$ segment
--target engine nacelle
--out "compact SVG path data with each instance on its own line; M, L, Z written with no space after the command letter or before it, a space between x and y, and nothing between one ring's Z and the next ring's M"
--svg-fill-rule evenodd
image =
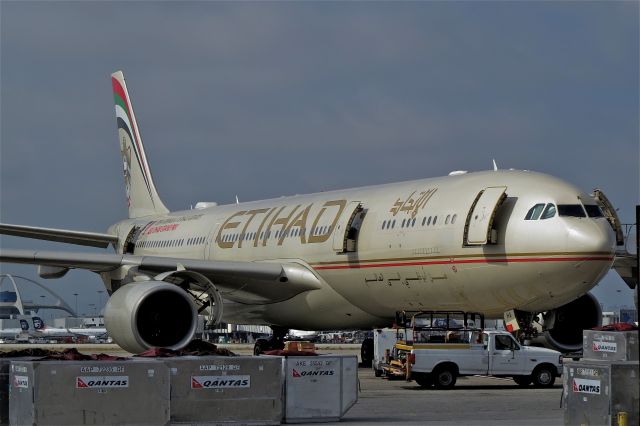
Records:
M153 347L159 347L171 349L179 349L187 345L194 337L196 330L198 315L194 302L188 293L176 285L160 281L145 281L125 285L112 294L106 305L104 312L104 322L109 334L118 345L127 351L136 354Z
M582 344L583 330L600 326L602 323L602 313L600 305L595 297L588 293L567 304L548 312L543 316L544 320L543 326L545 330L543 334L545 345L562 352L572 352L582 350Z

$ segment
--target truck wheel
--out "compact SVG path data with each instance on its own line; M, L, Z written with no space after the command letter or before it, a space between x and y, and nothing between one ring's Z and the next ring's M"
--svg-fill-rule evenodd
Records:
M427 388L432 386L433 384L433 379L431 375L430 374L418 373L414 373L414 380L415 380L417 384L423 388Z
M433 374L434 382L436 389L449 389L453 388L456 382L457 378L457 374L453 367L449 366L444 366L436 369Z
M522 375L518 376L514 376L513 379L515 383L522 387L525 387L530 385L532 380L531 376L527 375Z
M257 356L270 349L268 340L264 339L257 339L254 345L253 353Z
M374 349L374 342L372 338L365 338L361 345L361 359L363 367L371 367L372 365Z
M555 373L550 366L543 365L536 368L533 373L532 376L533 383L535 387L551 387L555 382Z

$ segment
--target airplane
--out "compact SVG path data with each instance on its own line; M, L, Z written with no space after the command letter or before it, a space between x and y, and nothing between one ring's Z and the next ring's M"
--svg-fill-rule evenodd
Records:
M45 324L44 320L40 317L35 315L18 315L13 319L4 319L10 323L16 322L21 328L14 327L14 328L9 327L0 329L0 338L15 340L32 338L35 339L56 339L56 340L68 338L87 338L93 340L100 338L106 338L108 333L105 327L72 327L68 328L60 327L51 327Z
M207 313L209 323L267 324L273 328L273 338L256 342L256 352L280 346L288 329L317 330L366 329L390 327L398 310L454 310L483 313L487 318L501 318L510 311L528 328L544 312L544 334L550 344L564 350L581 348L582 330L601 323L600 305L589 292L612 267L616 246L622 244L620 222L614 209L600 190L589 195L571 184L550 175L523 170L455 171L447 176L341 190L224 205L202 201L189 210L170 212L161 200L155 187L123 73L119 70L111 75L129 217L110 226L105 234L7 224L0 225L1 234L103 248L112 245L116 253L94 253L1 249L0 262L35 264L42 278L59 278L72 268L87 269L100 275L110 296L104 312L105 326L115 342L129 352L138 353L152 347L181 348L194 336L198 313ZM362 347L363 355L369 357L372 341Z

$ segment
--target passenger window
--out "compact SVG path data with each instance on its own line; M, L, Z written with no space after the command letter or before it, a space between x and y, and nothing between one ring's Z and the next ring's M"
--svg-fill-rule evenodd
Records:
M422 224L422 226L424 226L426 222L426 217L423 217Z
M433 223L433 225L435 225L437 220L437 216L434 216Z
M451 224L454 224L457 217L457 214L454 214L451 219Z
M387 220L383 221L381 229L385 229L386 225L386 221Z
M445 220L445 224L449 224L450 215L447 215Z
M549 202L546 207L540 218L542 220L551 218L555 216L556 212L556 208L554 204L550 203Z
M430 225L432 220L432 219L431 215L428 219L427 225Z
M395 228L395 224L396 222L394 219L392 222L392 228Z
M405 219L403 219L402 222L401 227L403 227L404 229L405 223Z
M538 219L544 208L545 204L543 203L539 203L532 207L528 212L525 217L525 220L538 220Z
M412 225L410 226L414 227L415 225L416 220L414 217L412 220Z

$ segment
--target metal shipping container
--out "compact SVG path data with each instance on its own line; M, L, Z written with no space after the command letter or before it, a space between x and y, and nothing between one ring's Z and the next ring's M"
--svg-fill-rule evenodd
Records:
M34 359L34 357L21 357L17 358L0 358L0 426L5 426L9 424L9 373L11 361L21 360L22 361L29 361Z
M617 418L619 413L626 413L627 425L637 425L639 421L639 373L637 361L617 361L613 362L592 360L588 361L566 361L563 368L563 397L564 419L565 425L617 425Z
M164 363L154 360L129 360L121 361L12 361L10 368L9 422L13 425L35 424L42 425L83 424L145 424L160 425L169 423L169 372Z
M171 382L170 402L171 408L170 418L172 424L179 423L214 424L232 422L246 424L280 424L283 412L282 397L282 362L280 357L251 356L235 357L207 356L205 357L185 357L160 359L169 367Z
M606 331L583 330L583 359L599 359L611 361L637 361L639 348L638 343L638 331L632 331L618 332Z
M322 422L337 421L357 402L358 394L358 382L357 373L358 361L356 356L328 356L288 357L283 359L283 367L285 375L285 408L284 419L285 423Z
M9 421L9 370L11 359L7 358L0 358L0 426L4 426L8 425Z

